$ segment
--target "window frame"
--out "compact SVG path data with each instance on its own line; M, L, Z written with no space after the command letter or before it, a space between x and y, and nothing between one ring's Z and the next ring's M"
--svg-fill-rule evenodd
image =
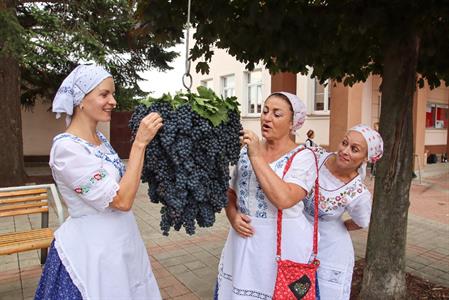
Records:
M207 78L209 79L200 80L200 85L202 86L213 90L213 78ZM211 86L207 86L209 85L209 82Z
M329 85L332 82L329 80L327 80L322 84L324 89L323 95L323 99L324 103L323 102L324 109L322 110L315 110L317 95L316 89L317 87L317 82L319 85L319 80L316 78L311 78L312 82L312 97L311 114L314 115L330 115L330 95L331 97Z
M252 71L246 71L244 75L245 85L245 91L246 95L245 100L246 107L245 116L252 117L260 117L263 110L263 100L264 100L262 95L263 93L263 74L262 69L256 69ZM261 98L256 101L256 106L255 110L256 112L250 112L250 88L256 87L256 92L258 86L260 86L261 96ZM256 72L260 72L260 81L252 83L250 83L250 75ZM260 112L257 112L257 106L259 103L260 105Z
M223 75L225 76L220 76L220 90L221 96L225 97L224 98L228 97L232 97L236 95L236 78L235 74L231 73L233 74ZM227 83L227 79L231 77L233 77L233 85L228 87L224 85L226 81ZM225 92L230 90L232 91L231 95L225 96Z
M428 101L426 104L426 114L425 129L428 130L448 130L449 128L448 124L447 123L449 123L449 104L440 103L436 102ZM429 106L432 110L432 107L435 107L435 109L440 108L445 108L447 111L448 116L447 116L446 121L446 126L445 128L443 123L443 127L436 127L437 121L437 115L436 111L433 117L433 125L432 127L428 127L427 124L427 109Z

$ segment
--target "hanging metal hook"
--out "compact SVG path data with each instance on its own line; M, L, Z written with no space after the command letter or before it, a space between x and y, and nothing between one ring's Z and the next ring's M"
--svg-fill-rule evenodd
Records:
M190 68L191 62L189 58L189 40L190 34L189 36L190 22L191 1L192 0L188 0L187 20L186 37L185 36L186 41L185 62L185 73L183 74L182 81L183 85L187 90L190 93L193 81L190 72Z

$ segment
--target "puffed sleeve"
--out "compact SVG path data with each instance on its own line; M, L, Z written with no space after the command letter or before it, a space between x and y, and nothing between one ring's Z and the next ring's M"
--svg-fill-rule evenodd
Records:
M353 220L357 225L363 228L367 228L369 225L371 213L372 204L371 199L371 193L367 192L361 195L350 203L348 205L346 209Z
M51 151L50 164L54 176L56 180L61 182L76 193L86 203L99 211L102 211L109 206L119 189L119 185L115 180L102 165L102 161L94 155L90 153L91 150L80 144L70 140L61 140L54 144Z
M302 188L308 193L311 191L314 186L317 175L316 168L315 157L312 151L308 149L305 149L300 152L294 157L290 168L287 172L284 177L284 181L289 183L293 183L300 186Z

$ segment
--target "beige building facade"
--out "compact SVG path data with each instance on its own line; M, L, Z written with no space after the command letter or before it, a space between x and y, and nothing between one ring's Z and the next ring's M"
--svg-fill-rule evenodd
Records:
M211 88L218 94L225 96L236 96L241 104L241 113L243 126L260 134L259 119L263 102L271 92L284 91L294 93L305 102L307 109L307 118L305 124L297 133L296 142L304 142L306 138L306 132L310 129L315 130L315 142L334 151L347 130L356 124L363 123L373 127L379 121L381 105L381 94L380 90L381 80L379 76L371 76L364 82L348 87L336 82L327 82L323 85L316 80L300 74L283 73L272 76L262 65L258 65L253 71L246 70L244 64L238 62L223 50L215 49L215 53L210 64L210 73L205 75L193 74L193 87L204 86ZM428 154L436 154L440 160L442 154L449 153L449 135L448 131L449 111L449 88L442 82L440 87L432 90L427 86L416 91L414 98L413 117L415 165L415 169L425 166Z
M210 64L210 74L193 74L193 90L198 86L205 86L214 90L217 94L225 96L235 96L239 99L243 126L260 134L259 119L264 99L272 92L283 90L296 94L303 100L307 107L307 117L305 125L297 132L296 141L302 144L306 139L306 133L310 128L315 131L315 142L334 151L344 133L355 124L362 123L372 126L379 121L381 102L381 94L379 90L382 79L378 76L371 76L363 83L358 83L351 87L346 87L340 83L328 82L323 85L309 76L290 73L277 74L273 76L260 64L252 71L245 70L245 65L237 61L224 50L217 48ZM449 88L442 82L441 87L431 90L427 85L415 92L413 112L415 167L423 167L429 154L437 154L439 158L445 153L449 153L449 135L448 131L449 109ZM24 155L26 161L47 161L53 137L66 129L64 117L56 121L54 113L49 111L50 103L39 103L31 110L22 109L22 122ZM109 140L111 137L110 123L101 123L98 128ZM114 135L120 135L122 131L118 130Z
M24 150L25 161L47 161L52 144L53 137L58 134L65 131L65 114L59 119L55 119L55 114L50 109L50 103L37 102L32 110L23 108L21 116L22 120L23 152ZM107 123L100 123L98 129L109 139L110 136L109 131L109 122Z

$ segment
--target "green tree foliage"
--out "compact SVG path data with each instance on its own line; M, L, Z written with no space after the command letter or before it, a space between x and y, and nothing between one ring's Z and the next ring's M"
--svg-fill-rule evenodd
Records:
M142 92L136 83L141 79L137 73L153 68L164 70L171 69L167 63L173 60L178 54L164 49L175 44L171 41L157 41L152 34L136 31L138 25L133 17L136 9L135 1L119 0L107 0L89 1L85 0L67 1L62 0L40 1L26 0L22 1L0 0L0 128L0 141L4 146L0 148L0 186L20 185L24 183L26 175L24 170L20 104L30 107L39 99L51 101L64 77L79 63L94 62L104 65L113 74L116 84L116 96L119 110L131 110Z
M422 87L426 80L431 88L438 87L443 79L449 85L449 2L436 0L422 1L394 0L282 0L272 1L250 0L194 0L191 6L191 21L196 30L194 37L196 43L191 52L191 58L199 61L196 66L197 71L208 72L208 64L215 48L225 49L238 60L246 64L249 70L261 60L271 72L285 71L307 73L307 66L313 67L313 75L322 81L333 79L349 85L366 80L371 73L382 76L382 104L380 120L380 132L384 140L384 157L379 162L376 177L372 214L367 247L367 265L360 299L406 299L405 276L405 252L407 217L413 160L413 132L412 111L413 97L417 83ZM140 0L138 4L137 15L140 21L139 31L146 34L154 34L159 41L178 40L182 38L187 9L187 0Z
M17 19L21 27L12 21L7 23L16 26L16 33L8 35L18 40L21 36L20 58L22 82L21 86L22 94L21 103L28 106L33 105L38 98L51 100L64 77L80 62L95 62L106 66L113 73L117 90L116 95L118 102L119 109L126 110L132 109L133 99L144 95L136 82L142 80L138 73L154 68L161 70L171 69L169 64L178 54L164 50L175 43L169 41L158 44L150 34L133 34L136 23L133 17L135 6L132 1L122 0L101 0L99 1L44 1L35 3L22 0L16 7ZM23 34L17 34L18 30L22 30Z
M364 80L371 74L382 74L385 50L391 42L413 33L419 36L420 55L418 61L417 72L433 86L438 86L441 78L449 83L449 59L446 54L449 44L449 39L444 37L449 34L449 4L444 1L413 1L393 0L371 1L337 0L323 1L317 0L251 1L197 0L192 3L192 14L191 23L196 29L194 36L196 43L191 52L191 58L203 60L197 64L197 71L208 72L207 62L212 58L214 47L226 49L238 60L247 64L247 68L252 69L255 63L262 61L272 72L285 71L307 73L307 66L313 66L313 76L317 76L323 81L330 78L350 84ZM142 20L141 29L154 34L162 41L180 40L183 35L183 27L186 21L187 1L174 0L170 1L152 0L139 2L137 16Z

